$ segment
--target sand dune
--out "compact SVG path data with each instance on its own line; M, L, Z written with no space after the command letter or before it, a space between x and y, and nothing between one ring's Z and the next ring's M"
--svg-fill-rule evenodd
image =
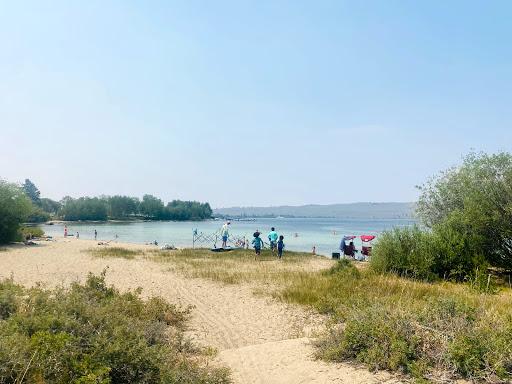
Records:
M219 351L217 361L232 368L234 383L362 383L397 382L387 373L372 374L365 369L346 364L333 364L316 361L311 357L313 350L309 342L313 332L324 321L321 317L296 306L286 305L269 298L253 295L251 286L237 285L228 286L200 279L189 279L169 270L168 266L139 257L133 260L94 258L84 250L98 245L93 241L70 239L59 239L54 242L46 242L34 247L15 246L0 254L0 277L12 276L16 282L29 286L40 282L49 287L84 280L88 272L98 273L108 267L107 281L122 290L142 287L144 296L160 295L171 302L194 306L189 335L201 344L213 346ZM150 246L123 244L127 249L146 249Z

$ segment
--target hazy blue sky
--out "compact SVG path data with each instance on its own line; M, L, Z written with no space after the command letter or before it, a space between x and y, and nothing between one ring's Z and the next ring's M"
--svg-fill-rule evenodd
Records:
M413 201L418 195L414 187L436 172L457 163L472 148L485 151L512 150L512 1L199 1L0 1L0 177L15 182L30 177L47 197L59 199L65 195L123 194L140 196L149 192L168 200L176 198L210 201L213 206L327 203L366 201Z

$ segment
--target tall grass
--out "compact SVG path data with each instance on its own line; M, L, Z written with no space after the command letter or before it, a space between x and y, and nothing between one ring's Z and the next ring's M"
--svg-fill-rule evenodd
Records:
M122 258L130 260L133 259L138 255L144 254L144 250L135 250L119 247L104 247L100 248L91 248L85 251L96 257L103 258Z

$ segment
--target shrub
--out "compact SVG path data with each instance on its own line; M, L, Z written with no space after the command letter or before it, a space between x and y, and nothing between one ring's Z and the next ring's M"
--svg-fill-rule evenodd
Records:
M445 233L451 231L464 241L463 247L459 252L459 265L472 260L475 254L481 254L486 262L493 266L512 269L512 154L503 152L491 155L472 153L464 158L463 164L459 167L451 169L430 180L419 188L422 192L417 207L418 214L423 224L430 228L435 232Z
M420 230L417 226L414 227L398 228L383 233L374 248L371 260L371 265L376 271L383 272L391 271L403 275L423 279L431 280L436 277L435 270L439 263L439 257L435 242L435 238L431 233Z
M30 201L21 189L16 185L0 180L0 244L8 243L16 240L18 235L19 226L28 216L32 210L32 205Z
M39 227L30 226L21 227L19 232L20 238L21 242L22 241L28 238L35 238L44 236L44 231Z
M208 367L196 348L184 336L183 331L190 309L181 309L157 298L143 301L137 292L121 293L105 284L105 275L98 276L90 275L84 285L75 283L68 289L59 288L52 291L45 291L40 288L25 289L6 281L0 283L0 308L2 315L0 322L0 383L30 382L73 383L228 383L227 370Z
M437 227L436 231L424 231L416 227L396 228L381 235L378 242L375 246L371 261L372 268L379 272L393 272L405 276L432 281L438 278L452 279L461 281L473 275L476 269L485 270L486 266L485 259L474 249L471 239L457 231L450 225Z
M415 359L417 343L413 327L407 319L389 311L384 307L376 305L351 312L342 329L338 328L331 332L328 338L319 344L320 348L320 356L329 360L340 361L347 359L354 359L365 364L373 370L383 369L407 371L408 364Z
M317 340L317 357L331 361L357 360L372 369L385 369L402 371L420 379L447 380L461 377L491 382L509 382L512 377L512 301L508 294L492 297L478 293L466 286L447 282L427 283L386 274L377 274L371 269L357 271L353 266L345 266L341 263L329 270L291 281L279 296L287 301L307 304L331 315L326 334Z

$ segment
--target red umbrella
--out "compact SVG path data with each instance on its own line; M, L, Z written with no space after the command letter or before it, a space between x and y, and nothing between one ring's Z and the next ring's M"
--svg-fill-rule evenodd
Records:
M360 237L363 242L369 242L373 240L377 236L371 235L361 235Z

